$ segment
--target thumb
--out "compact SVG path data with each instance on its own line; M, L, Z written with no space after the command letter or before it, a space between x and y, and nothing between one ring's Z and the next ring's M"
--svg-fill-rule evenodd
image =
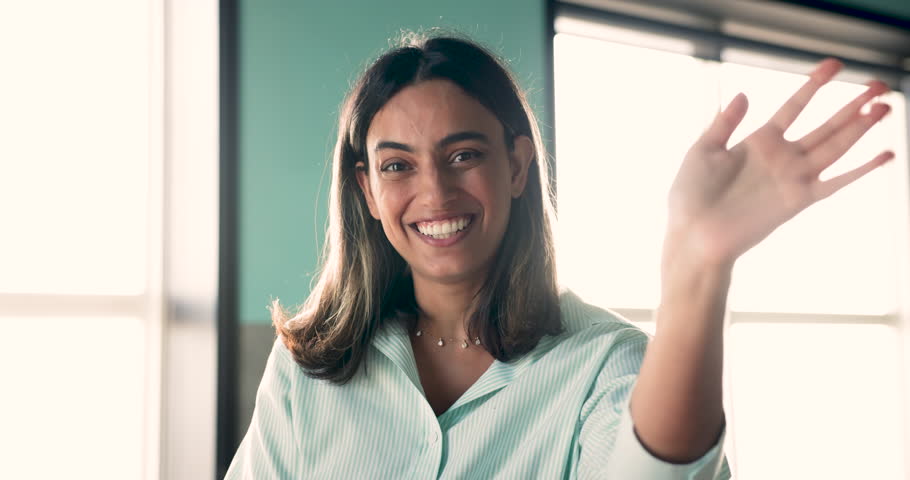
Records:
M714 120L702 136L702 140L713 146L724 149L730 137L744 117L748 107L748 99L741 91L731 100L726 109L719 111Z

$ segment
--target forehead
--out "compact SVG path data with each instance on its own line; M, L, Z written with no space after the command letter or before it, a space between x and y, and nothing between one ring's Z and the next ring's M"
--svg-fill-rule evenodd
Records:
M470 130L485 133L490 139L502 139L503 127L494 114L452 82L445 80L429 80L404 88L389 100L374 116L367 133L367 148L372 151L373 147L380 141L392 141L404 143L419 148L428 146L453 133Z

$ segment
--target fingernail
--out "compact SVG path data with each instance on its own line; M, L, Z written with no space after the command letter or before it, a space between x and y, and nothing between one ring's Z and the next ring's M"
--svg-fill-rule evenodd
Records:
M891 108L890 105L886 104L875 104L878 105L882 105L882 107L878 107L883 109L881 116L877 121L876 123L883 121L889 114L891 112Z
M866 83L866 86L871 87L869 88L879 86L883 87L887 90L889 87L882 81L878 79L872 79Z

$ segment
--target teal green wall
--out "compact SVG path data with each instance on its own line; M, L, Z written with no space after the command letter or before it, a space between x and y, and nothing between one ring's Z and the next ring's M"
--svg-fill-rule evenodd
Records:
M470 0L450 1L390 0L318 1L243 0L239 2L239 205L239 307L241 324L269 323L268 303L275 296L288 308L305 301L318 259L325 228L330 170L327 165L332 147L338 107L352 80L368 61L375 58L400 30L439 26L467 33L507 58L525 88L530 90L530 100L540 120L546 120L545 73L546 24L544 0Z

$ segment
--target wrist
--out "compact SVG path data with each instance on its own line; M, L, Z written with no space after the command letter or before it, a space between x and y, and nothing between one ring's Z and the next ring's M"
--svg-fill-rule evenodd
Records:
M736 258L715 247L710 239L705 238L693 229L670 229L664 238L661 260L661 270L662 276L673 275L708 277L721 277L729 276L732 271Z
M692 323L703 319L712 324L722 318L731 281L734 262L706 254L693 237L682 233L669 234L665 242L661 265L659 318L664 324L668 321L666 317L688 319L682 322L692 327Z

